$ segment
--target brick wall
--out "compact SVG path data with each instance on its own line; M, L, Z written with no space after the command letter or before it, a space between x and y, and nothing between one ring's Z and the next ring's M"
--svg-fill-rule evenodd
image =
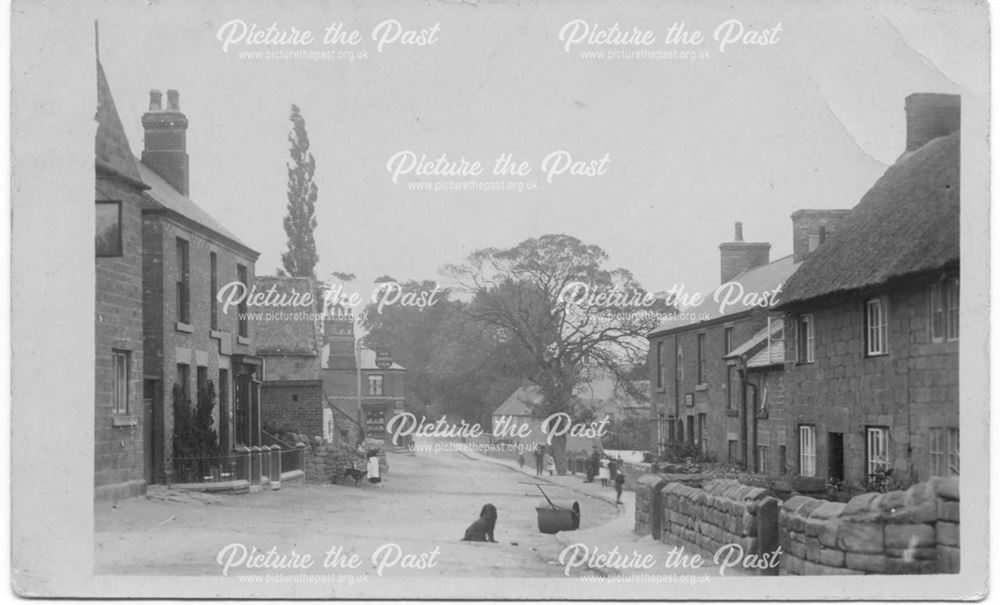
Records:
M323 435L323 414L322 381L269 381L262 384L261 391L261 424L277 427L278 432L289 432L304 433L310 438Z
M929 431L931 427L958 427L958 342L931 342L929 327L929 284L918 283L886 292L889 301L888 356L865 357L864 322L864 301L871 297L857 297L813 311L815 330L815 363L795 364L795 319L786 318L786 382L788 406L787 440L789 452L796 473L798 454L798 425L814 425L816 430L817 476L827 477L829 467L829 433L843 433L845 480L860 483L867 476L865 430L869 425L889 428L889 461L896 475L907 481L924 481L930 478Z
M798 495L783 503L780 514L779 542L784 552L782 556L782 573L787 575L957 573L960 569L959 480L955 477L917 484L904 491L862 494L845 504L822 501Z
M219 394L219 369L229 370L229 413L220 418L218 403L214 413L214 427L218 434L221 423L226 423L229 435L233 434L234 379L237 372L230 357L235 354L250 355L254 354L252 321L248 327L247 338L239 338L237 312L235 305L223 315L221 302L218 308L218 330L210 330L211 283L210 253L217 254L217 278L219 287L237 279L237 264L247 267L249 286L254 282L254 258L249 252L232 247L220 238L163 214L154 212L143 215L144 258L143 265L144 332L147 376L156 376L159 383L156 405L155 456L159 465L157 481L162 481L173 466L173 387L177 380L177 365L182 362L190 366L190 398L194 402L197 385L197 367L203 366ZM178 237L189 241L189 323L178 327L176 284L179 274L175 242Z
M122 201L122 233L123 253L122 257L97 257L95 264L96 295L95 312L95 498L100 499L136 496L145 490L145 454L143 411L143 371L144 365L142 283L142 228L138 194L110 179L101 179L98 198ZM126 351L129 357L128 396L128 414L115 416L113 398L114 373L113 350Z

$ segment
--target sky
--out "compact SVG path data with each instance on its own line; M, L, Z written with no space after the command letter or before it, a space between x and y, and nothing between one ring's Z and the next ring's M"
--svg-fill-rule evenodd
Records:
M770 241L772 260L791 253L791 213L800 208L851 208L903 150L905 141L904 97L916 91L985 96L987 83L962 59L987 40L984 20L954 9L955 3L906 2L612 3L526 1L518 2L426 2L397 5L384 2L296 2L293 8L264 2L111 4L99 15L101 60L135 155L143 148L140 117L147 110L149 89L177 89L187 118L192 199L260 254L256 273L274 273L287 240L281 224L285 212L290 104L301 107L316 161L318 276L337 271L356 273L360 291L386 273L397 279L441 279L440 268L484 247L508 247L543 233L567 233L606 250L610 266L629 268L648 292L683 284L688 291L705 291L719 284L719 244L733 239L733 222L742 221L746 241ZM497 155L508 153L532 167L529 176L507 178L538 186L525 192L411 190L411 183L469 179L403 175L394 183L386 162L400 151L481 162L489 172ZM368 54L355 60L246 59L238 52L280 49L233 42L225 53L217 36L222 25L233 20L322 33L333 22L360 33L359 44L338 47ZM644 48L579 44L566 51L559 30L578 18L594 29L651 30L658 43ZM747 30L779 30L771 45L731 45L721 52L711 35L718 25L734 18ZM560 150L585 163L608 157L602 174L545 176L541 164L546 155ZM702 58L596 60L580 53L600 49L706 50ZM424 46L388 42L380 53L370 35L385 20L397 20L403 29L424 30ZM668 46L660 41L675 22L708 38L696 47ZM331 49L317 41L298 50L323 51Z

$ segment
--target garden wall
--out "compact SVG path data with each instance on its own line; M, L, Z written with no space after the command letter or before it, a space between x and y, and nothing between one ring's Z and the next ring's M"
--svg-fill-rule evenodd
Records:
M777 547L779 501L767 489L743 485L732 479L722 479L707 481L702 488L675 482L668 483L662 488L661 529L659 539L668 543L676 543L679 539L698 546L713 553L725 545L739 544L745 554L764 554L774 552Z
M959 480L955 477L945 479L935 478L902 491L861 494L845 504L824 501L797 495L782 503L780 515L779 542L783 551L781 568L783 574L798 575L881 573L887 574L934 573L957 573L960 567L959 520Z

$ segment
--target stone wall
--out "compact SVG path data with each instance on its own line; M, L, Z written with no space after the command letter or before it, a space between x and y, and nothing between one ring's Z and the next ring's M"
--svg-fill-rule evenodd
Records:
M659 538L666 543L676 543L679 539L698 546L713 553L723 546L738 543L745 553L763 554L773 551L776 545L778 500L766 489L742 485L731 479L710 480L701 488L672 481L662 488L661 531Z
M783 550L781 567L783 575L954 573L959 571L960 550L959 537L959 483L957 477L944 479L936 478L903 491L861 494L845 504L818 500L803 496L794 496L781 505L779 528L779 542Z
M338 445L332 444L306 446L304 460L304 470L306 482L341 483L344 469L349 468L364 469L364 461L361 456Z
M634 533L641 535L651 535L658 536L660 532L660 516L658 512L661 508L661 491L667 482L662 476L653 474L646 474L641 476L636 480L635 495L635 518Z

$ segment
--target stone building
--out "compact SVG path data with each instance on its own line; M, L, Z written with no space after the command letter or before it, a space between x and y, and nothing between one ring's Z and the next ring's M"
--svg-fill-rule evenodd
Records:
M750 470L780 471L784 466L782 455L784 430L777 430L781 423L783 385L780 377L781 363L770 355L774 348L769 344L783 336L771 307L781 299L783 285L808 255L817 249L836 228L848 210L808 210L795 211L792 216L793 254L773 261L769 259L770 243L743 241L742 223L735 223L734 241L720 244L720 286L711 292L701 293L701 301L681 309L649 334L650 397L657 422L656 440L660 452L678 443L696 447L707 458L738 465ZM766 347L765 356L757 356Z
M860 482L891 469L894 477L906 483L959 472L958 338L959 328L960 98L952 95L914 94L906 98L907 139L905 152L869 190L824 246L811 255L788 281L779 309L785 313L785 381L788 421L787 439L797 474Z
M151 471L154 481L171 481L176 468L190 462L173 459L174 397L185 397L193 404L200 389L211 384L217 397L213 420L222 452L228 452L235 445L260 445L259 384L259 358L255 355L251 322L245 317L246 304L222 305L216 295L221 288L251 288L254 283L254 267L258 254L189 199L189 159L186 150L187 117L180 111L178 91L168 91L166 107L159 91L150 92L149 111L142 116L145 138L141 161L136 163L143 182L148 185L142 210L144 342L144 396L151 401L152 417Z
M148 188L141 180L111 94L102 65L97 62L97 128L95 146L95 198L96 202L95 263L96 296L95 307L95 499L116 499L142 494L151 480L149 460L151 402L145 399L142 392L144 363L143 338L142 246L142 192Z

